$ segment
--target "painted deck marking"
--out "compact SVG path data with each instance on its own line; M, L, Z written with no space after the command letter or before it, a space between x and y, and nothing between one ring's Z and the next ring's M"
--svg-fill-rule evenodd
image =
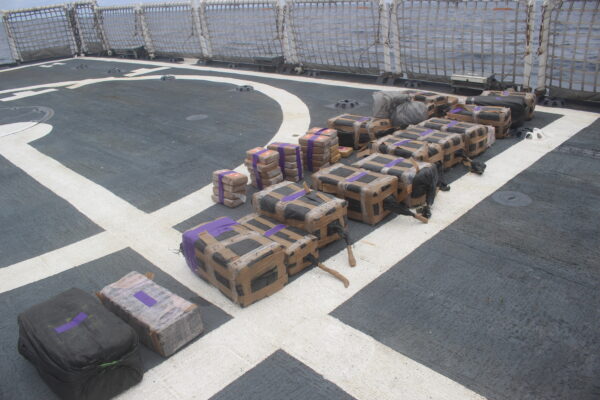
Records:
M164 70L170 69L172 67L158 67L156 68L141 68L133 70L129 73L125 74L126 77L133 77L150 73L153 73L158 72Z
M7 102L21 99L51 92L57 91L57 89L43 89L45 90L33 91L24 91L16 93L15 93L10 97L1 98L0 101L5 102Z

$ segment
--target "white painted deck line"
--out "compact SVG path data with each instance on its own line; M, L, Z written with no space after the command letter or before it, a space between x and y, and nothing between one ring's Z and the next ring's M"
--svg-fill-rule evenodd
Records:
M22 91L17 93L13 93L13 95L9 97L1 98L0 101L5 102L7 102L17 100L28 97L34 96L51 92L57 91L57 89L43 89L45 90L33 91Z
M148 68L141 68L134 70L133 70L129 73L125 74L126 77L133 77L146 74L153 73L161 71L170 69L172 67L168 67L164 66L166 67Z
M36 63L24 65L13 67L2 69L0 69L0 73L5 72L18 70L28 68L39 66L56 63L58 61L54 60L50 60L52 61L47 61ZM72 60L78 58L68 58L61 61L67 61Z

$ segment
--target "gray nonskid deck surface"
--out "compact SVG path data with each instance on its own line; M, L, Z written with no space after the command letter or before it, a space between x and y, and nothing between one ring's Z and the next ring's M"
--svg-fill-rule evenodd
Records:
M525 193L533 200L528 206L516 207L499 204L491 196L415 251L332 313L334 317L368 334L397 351L492 399L596 399L600 397L600 296L597 288L600 283L598 222L600 218L600 159L564 153L560 148L600 149L600 121L595 123L537 162L499 190Z
M76 210L72 205L57 196L0 155L0 268L8 266L62 247L86 238L102 231L102 229Z
M354 398L337 386L324 378L308 367L282 350L279 350L212 397L211 400L260 400L275 399L298 400L350 400Z
M17 315L32 306L73 287L77 287L90 293L101 290L105 285L116 281L131 271L137 271L141 273L151 272L155 274L154 281L182 297L200 306L206 334L217 328L232 317L203 299L179 283L131 249L125 249L72 269L11 291L0 294L0 354L2 358L2 374L0 374L0 399L14 400L27 399L53 399L57 398L42 381L32 364L25 360L17 351L18 328L17 323ZM162 357L141 345L141 351L144 369L148 370L164 361Z

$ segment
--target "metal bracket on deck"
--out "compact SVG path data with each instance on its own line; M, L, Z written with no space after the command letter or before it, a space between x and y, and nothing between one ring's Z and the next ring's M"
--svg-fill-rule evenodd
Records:
M376 82L377 84L384 85L395 86L397 80L403 79L402 78L402 76L397 74L391 73L382 73L377 77Z

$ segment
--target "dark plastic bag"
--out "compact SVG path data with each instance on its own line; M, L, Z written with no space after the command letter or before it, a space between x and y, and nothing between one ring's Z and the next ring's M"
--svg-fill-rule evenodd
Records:
M94 296L76 288L73 288L33 307L18 315L19 335L18 349L20 354L34 364L43 380L61 399L74 400L105 400L113 397L141 381L143 374L138 337L131 327L105 308L101 304Z
M465 104L473 104L481 106L498 106L510 108L512 121L511 127L514 128L522 125L526 118L528 113L528 107L524 98L516 96L476 96L472 97L468 97Z

